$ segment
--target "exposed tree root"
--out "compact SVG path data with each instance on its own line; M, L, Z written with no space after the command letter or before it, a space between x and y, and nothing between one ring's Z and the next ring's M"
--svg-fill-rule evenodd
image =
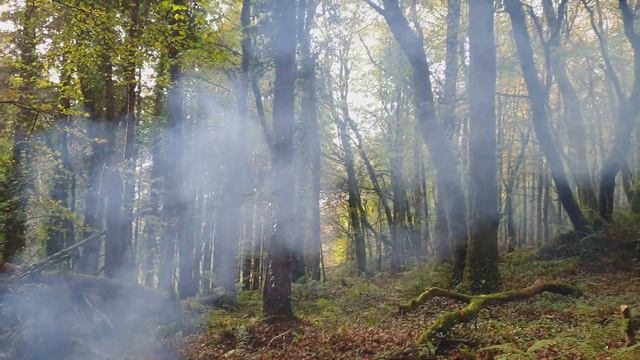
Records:
M623 321L623 328L625 335L625 346L631 346L636 344L636 340L635 335L636 331L640 330L640 316L632 316L629 305L621 305L620 308Z
M455 325L469 322L477 317L480 310L486 307L498 304L530 298L544 292L550 292L562 295L573 296L582 296L582 291L576 287L566 284L558 282L546 282L541 280L537 280L530 286L522 289L483 295L477 295L471 296L448 290L439 288L430 288L415 299L408 303L400 305L399 309L401 313L411 312L432 298L441 297L447 298L467 303L463 308L447 312L441 315L427 328L423 332L417 341L418 346L430 344L436 336L445 334L452 329Z

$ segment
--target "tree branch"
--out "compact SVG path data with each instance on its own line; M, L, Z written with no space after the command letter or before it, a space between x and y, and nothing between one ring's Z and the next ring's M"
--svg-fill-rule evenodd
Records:
M368 5L372 7L375 11L379 13L380 15L385 16L386 10L381 7L372 1L370 0L364 0Z

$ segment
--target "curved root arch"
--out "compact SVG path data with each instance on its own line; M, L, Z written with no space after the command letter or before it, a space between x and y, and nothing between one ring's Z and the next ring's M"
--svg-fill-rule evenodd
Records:
M574 286L558 282L549 282L537 280L530 286L522 289L483 295L466 295L457 292L439 288L430 288L408 303L399 305L399 309L400 313L406 313L414 310L432 298L443 297L467 303L465 307L442 314L429 326L424 330L417 341L418 346L429 344L436 336L444 334L451 330L456 325L469 322L476 318L480 310L493 305L530 298L544 292L549 292L562 295L579 297L583 294L581 290Z

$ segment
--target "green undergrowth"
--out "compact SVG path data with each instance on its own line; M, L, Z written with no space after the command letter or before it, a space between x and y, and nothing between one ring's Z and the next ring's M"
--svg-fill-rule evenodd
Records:
M539 261L534 250L520 250L502 257L500 267L504 289L514 289L530 285L537 279L557 280L576 285L585 291L585 296L577 299L545 293L528 300L509 303L483 310L475 323L457 326L450 337L469 339L476 345L471 348L455 347L442 350L438 356L442 358L459 357L462 352L477 353L491 353L497 359L575 358L580 359L640 359L640 346L625 348L618 305L627 304L640 311L640 285L637 262L634 271L586 271L579 257ZM404 336L408 343L416 339L420 331L445 310L442 303L427 303L420 312L401 316L397 314L397 304L417 295L430 286L446 287L450 270L447 265L417 268L397 274L382 274L360 277L353 276L344 270L335 270L328 274L329 281L325 283L303 280L293 286L294 312L306 325L328 333L345 333L356 329L371 328ZM259 291L241 293L237 310L210 310L205 313L204 320L212 339L210 345L224 337L218 335L227 333L241 339L252 325L261 323L261 295ZM448 303L449 310L457 305ZM305 346L315 346L307 342Z

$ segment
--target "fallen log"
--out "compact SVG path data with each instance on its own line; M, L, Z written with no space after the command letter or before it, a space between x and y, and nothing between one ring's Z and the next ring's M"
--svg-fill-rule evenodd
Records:
M232 309L237 307L237 295L235 292L219 287L217 287L211 290L211 294L204 296L195 298L195 300L202 305L211 307Z
M175 310L178 314L179 303L173 294L153 288L146 287L133 283L123 283L104 277L83 274L67 271L42 271L46 268L63 258L74 249L89 241L93 240L103 235L103 233L96 233L79 242L35 263L20 266L6 262L0 263L0 275L6 275L0 278L0 294L14 285L33 283L68 289L72 293L78 295L85 295L89 294L100 298L105 301L117 299L125 299L147 301L149 309Z
M21 282L32 283L38 283L53 286L65 285L74 291L85 293L91 293L107 299L117 297L121 295L144 297L164 301L174 301L169 293L155 289L134 284L121 283L108 278L65 271L42 271L46 268L63 258L73 250L81 246L85 243L101 237L105 233L96 233L36 263L19 266L8 262L0 263L0 274L9 276L1 281L0 285L6 287L12 284Z
M104 235L104 232L99 232L93 234L78 242L47 257L35 263L18 266L14 264L6 262L0 263L0 274L9 274L10 278L5 281L5 283L9 282L29 276L30 274L38 272L66 257L70 252L90 241L96 240Z
M399 305L399 309L400 313L406 313L414 310L431 299L438 297L444 297L468 304L460 309L450 311L441 315L429 326L423 331L417 341L417 346L422 346L429 345L433 339L448 332L456 325L470 322L476 318L481 309L494 305L514 301L527 299L535 296L543 292L549 292L569 296L582 296L582 291L574 286L558 282L547 282L540 280L536 280L531 286L521 289L483 295L466 295L454 291L438 288L430 288L408 303Z

